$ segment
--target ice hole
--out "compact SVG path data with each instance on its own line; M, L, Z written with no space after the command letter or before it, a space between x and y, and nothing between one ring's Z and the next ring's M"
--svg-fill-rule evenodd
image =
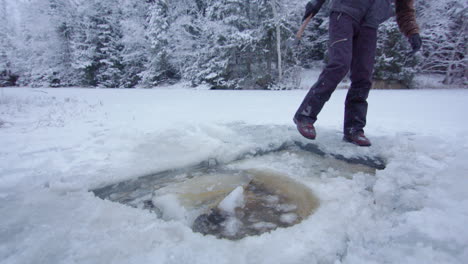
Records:
M163 219L185 221L194 231L207 235L213 235L219 238L239 239L249 235L256 235L273 230L279 227L287 227L297 224L310 215L319 206L319 201L307 187L283 175L269 171L249 170L247 171L235 171L209 174L159 189L154 192L152 199L153 206L159 210ZM170 194L174 200L169 201L165 198ZM178 212L174 213L175 207L179 208Z
M356 173L374 174L376 169L383 169L385 166L382 159L365 157L346 158L332 153L325 153L313 145L302 145L296 143L266 150L258 150L241 156L236 160L228 164L221 164L215 160L211 159L190 167L165 171L114 184L93 190L97 197L129 205L136 208L148 210L158 215L160 219L180 221L184 223L196 232L221 238L236 240L246 236L257 235L280 228L285 228L299 223L311 215L319 206L319 197L315 196L310 188L295 180L289 175L279 173L272 169L263 169L274 164L285 169L289 173L294 171L293 163L304 163L300 170L307 170L306 176L320 178L324 171L328 177L351 177Z

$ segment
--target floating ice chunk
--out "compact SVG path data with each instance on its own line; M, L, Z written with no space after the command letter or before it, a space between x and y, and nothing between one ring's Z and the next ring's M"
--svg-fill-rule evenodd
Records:
M223 228L224 226L224 232L223 230L224 235L229 236L227 237L232 237L236 236L236 235L242 227L243 225L241 221L235 217L229 217L226 221L222 223Z
M267 195L269 196L264 197L264 199L267 203L272 204L277 204L279 201L279 197L276 195Z
M254 224L253 223L252 227L258 230L260 230L273 229L277 227L277 225L273 223L267 222L258 222Z
M287 224L292 224L296 221L298 217L297 214L293 213L285 213L287 214L282 214L280 217L280 221Z
M245 202L244 197L244 188L241 186L239 186L236 188L227 196L219 203L218 208L227 213L230 215L234 215L235 213L235 208L241 208L243 207Z
M288 212L293 211L297 209L297 205L293 204L278 204L276 208L279 211L284 212Z
M168 194L159 196L153 198L152 201L155 207L159 209L162 213L162 218L165 220L184 220L187 214L187 210L181 205L177 196L173 194Z

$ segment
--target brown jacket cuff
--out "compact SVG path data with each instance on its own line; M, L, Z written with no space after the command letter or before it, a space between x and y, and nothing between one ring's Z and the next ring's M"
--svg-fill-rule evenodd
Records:
M416 21L416 17L414 5L414 0L396 0L396 16L397 22L401 32L408 37L414 34L419 33L419 29L418 25Z

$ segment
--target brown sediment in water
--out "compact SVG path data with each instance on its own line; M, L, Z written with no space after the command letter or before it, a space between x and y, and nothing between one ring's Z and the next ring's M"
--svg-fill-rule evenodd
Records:
M243 186L245 203L243 207L236 208L234 215L230 215L224 212L215 206L209 208L208 212L199 216L193 223L192 228L195 232L199 232L206 235L213 235L219 238L225 238L234 240L242 238L246 236L257 235L268 232L280 227L285 228L299 223L313 213L319 207L319 200L313 194L310 189L288 177L274 172L261 170L251 170L244 172L252 178L248 183ZM236 228L229 227L233 222ZM228 191L225 196L229 194Z
M264 187L268 191L272 192L283 199L283 204L292 204L297 206L296 213L303 219L310 215L319 205L319 199L313 194L311 189L286 176L271 171L249 170L248 172L253 176L252 183Z
M215 173L197 176L179 183L173 184L159 189L154 192L153 199L157 198L157 196L168 194L172 194L176 195L178 200L183 207L191 209L208 208L214 207L238 186L245 186L250 182L251 178L242 172L225 173L221 172L219 173Z

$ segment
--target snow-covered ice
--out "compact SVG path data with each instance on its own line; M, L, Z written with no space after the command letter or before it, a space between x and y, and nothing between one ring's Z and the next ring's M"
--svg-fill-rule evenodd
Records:
M215 91L178 89L140 90L88 89L12 89L0 90L0 263L285 263L468 263L468 162L468 123L465 116L468 111L468 90L430 90L370 91L367 133L374 144L369 148L359 148L341 141L341 128L346 90L337 90L318 118L316 142L324 151L338 153L348 157L378 155L385 158L387 167L374 173L357 170L346 176L333 166L314 175L308 173L315 163L307 157L291 152L267 155L233 165L239 169L264 168L286 175L310 189L320 200L320 206L315 213L297 225L234 241L194 233L184 220L162 220L154 213L98 198L88 190L155 172L189 166L211 158L227 163L244 153L279 145L288 140L302 140L293 127L291 118L307 91ZM284 221L294 219L285 209Z

